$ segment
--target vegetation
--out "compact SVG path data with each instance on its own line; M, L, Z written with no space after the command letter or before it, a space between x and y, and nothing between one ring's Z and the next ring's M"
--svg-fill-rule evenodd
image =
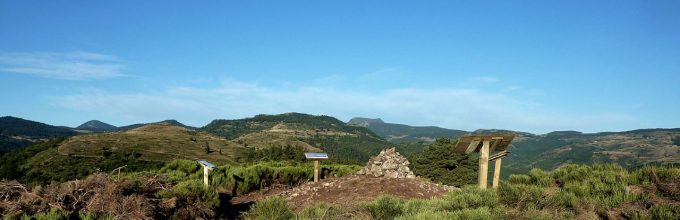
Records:
M233 120L216 120L200 129L212 134L242 143L251 147L260 148L296 146L320 149L328 153L332 163L355 164L363 164L373 155L383 149L395 146L381 138L365 127L349 126L337 119L327 116L318 116L296 113L289 113L277 115L258 115L252 118ZM280 126L284 128L279 131L270 131Z
M162 162L147 161L139 160L139 156L131 152L121 152L111 153L106 156L100 157L75 157L64 155L60 155L57 151L58 146L64 141L64 138L56 138L48 141L36 144L28 147L17 149L1 156L0 157L0 179L11 180L18 180L24 183L31 184L44 185L53 182L63 182L76 179L83 179L89 175L100 172L110 172L119 167L125 166L124 171L129 172L149 170L157 170L164 165Z
M17 218L33 218L40 219L45 216L49 219L59 219L66 215L70 219L120 218L131 219L165 218L170 217L177 219L213 218L222 215L229 210L229 196L221 195L226 192L232 195L247 193L277 184L297 185L309 181L313 178L313 169L310 163L277 162L261 162L244 166L222 165L212 171L210 176L211 184L206 187L202 181L202 168L196 161L184 160L176 160L154 171L124 172L121 176L98 173L87 177L83 180L58 183L30 188L15 182L0 182L0 214L12 219ZM338 176L356 172L359 166L337 165L322 165L322 175L331 175ZM253 209L269 210L283 203L275 200L272 204L263 203ZM286 212L291 213L288 207L277 212L275 216L286 216Z
M168 123L157 123L145 125L131 130L116 132L90 134L71 137L59 146L59 153L73 156L92 157L99 157L106 156L109 152L122 154L129 153L135 153L139 155L139 160L169 162L176 159L206 159L215 162L224 162L233 163L237 152L243 148L241 145L207 133L188 129Z
M303 147L287 145L285 146L277 146L266 148L259 149L255 148L247 148L240 152L240 153L237 157L237 161L243 163L262 161L304 161L305 159Z
M349 121L350 125L365 127L374 132L381 137L395 143L410 143L424 141L432 142L437 138L455 138L468 133L467 131L448 129L432 126L413 126L398 124L386 123L379 119L354 118Z
M414 155L409 159L411 163L410 167L413 171L415 175L428 178L434 181L448 185L455 186L461 186L476 183L477 179L478 159L475 155L468 155L455 153L453 149L455 142L445 138L441 138L427 147L423 153Z
M286 215L288 217L278 219L490 219L608 219L616 218L637 219L680 219L680 197L675 197L680 189L680 168L672 167L646 167L632 171L628 171L620 166L611 164L590 166L569 164L549 172L535 169L527 174L511 176L507 181L503 181L497 190L481 190L474 186L467 186L458 191L451 192L442 198L405 200L390 196L382 196L369 203L359 204L355 207L338 207L322 203L308 207L294 216ZM289 213L283 209L289 206L277 198L275 206L278 213ZM252 209L248 216L263 216L267 213L262 209ZM267 206L274 206L272 201L266 200ZM636 187L640 190L629 190Z
M78 134L79 133L69 128L53 126L37 122L9 116L0 117L0 153L7 152L11 150L31 145L36 142L42 140L55 137L64 137Z

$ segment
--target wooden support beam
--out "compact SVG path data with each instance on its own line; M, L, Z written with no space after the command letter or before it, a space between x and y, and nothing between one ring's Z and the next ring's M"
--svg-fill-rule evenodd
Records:
M497 188L499 184L500 174L501 168L502 158L499 158L495 160L495 166L493 178L492 188L495 189Z
M490 141L488 140L484 140L482 146L480 150L479 159L479 185L480 189L486 189L487 187L488 175L488 171L489 153Z
M203 168L204 174L204 178L203 178L205 186L209 186L209 174L210 168L209 168L205 166Z
M318 182L319 180L319 170L318 165L319 167L319 162L320 161L316 160L314 162L314 182Z

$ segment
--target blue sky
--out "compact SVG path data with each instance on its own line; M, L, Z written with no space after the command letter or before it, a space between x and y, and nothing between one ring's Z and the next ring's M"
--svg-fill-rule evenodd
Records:
M262 114L293 112L330 115L346 121L355 116L381 118L388 122L416 125L433 125L458 129L498 128L543 133L555 130L576 130L588 132L629 130L639 128L680 127L680 5L678 1L216 1L187 2L154 1L0 1L0 115L10 115L57 125L76 126L90 119L98 119L117 126L170 119L200 127L217 118L232 119Z

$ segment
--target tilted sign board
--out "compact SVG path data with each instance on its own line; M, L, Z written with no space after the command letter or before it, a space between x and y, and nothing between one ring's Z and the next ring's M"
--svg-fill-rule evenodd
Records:
M328 159L328 155L326 153L314 152L308 152L310 153L305 153L305 157L308 159L313 159L314 161L314 182L318 182L319 180L319 159Z
M213 169L217 167L213 164L205 160L201 160L197 161L203 166L211 169Z
M204 173L204 184L207 186L209 186L209 172L214 169L216 168L216 166L206 160L198 160L199 164L203 167Z
M511 142L514 138L514 134L491 134L487 135L468 135L460 137L460 138L454 149L455 152L468 154L474 152L479 152L482 147L484 141L489 141L490 145L489 152L500 151L505 151L508 147Z
M305 157L308 159L328 159L328 155L325 153L305 153Z

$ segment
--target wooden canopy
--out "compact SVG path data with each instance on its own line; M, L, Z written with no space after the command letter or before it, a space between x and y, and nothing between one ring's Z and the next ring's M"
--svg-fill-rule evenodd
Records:
M490 141L490 152L499 151L505 151L515 136L514 134L475 134L473 135L466 135L459 138L458 142L454 148L454 152L468 154L474 152L479 152L482 147L484 141Z

